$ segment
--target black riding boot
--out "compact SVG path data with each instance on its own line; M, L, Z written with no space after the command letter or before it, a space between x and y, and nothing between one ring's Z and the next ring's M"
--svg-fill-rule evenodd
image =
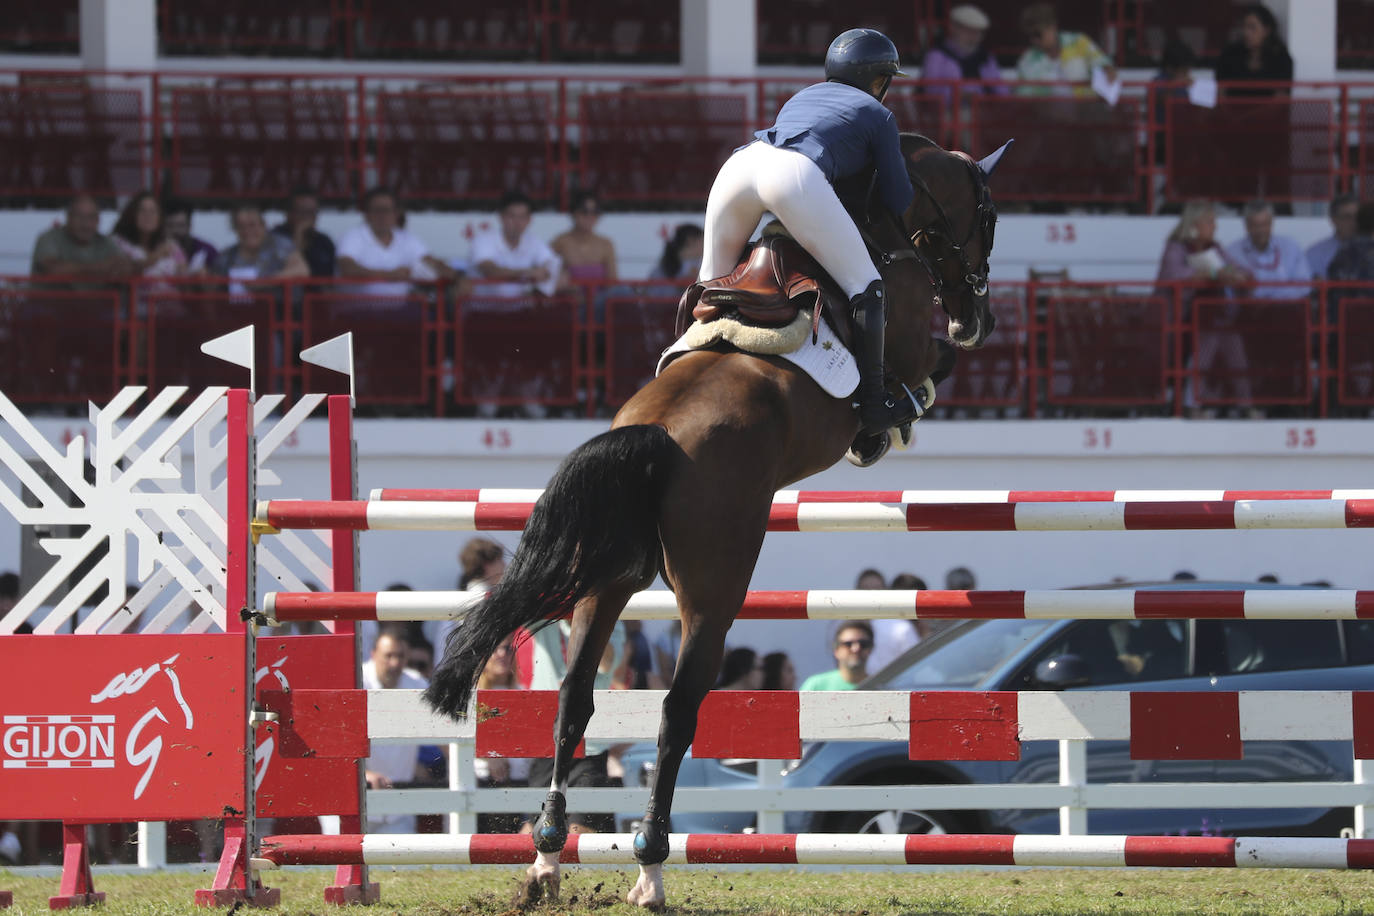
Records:
M883 283L879 280L871 283L865 291L850 301L855 326L858 333L854 348L860 376L857 394L862 430L866 434L879 434L914 419L917 413L913 405L898 405L887 392L884 383L884 358L886 310L886 297Z

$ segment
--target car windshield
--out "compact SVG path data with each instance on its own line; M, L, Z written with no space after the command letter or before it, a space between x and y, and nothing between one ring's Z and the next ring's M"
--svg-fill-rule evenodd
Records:
M944 639L935 639L924 654L919 645L912 652L913 656L903 668L900 659L876 675L863 686L868 689L891 690L907 690L922 687L971 687L979 684L1010 657L1023 649L1056 621L1015 619L982 621L964 625Z

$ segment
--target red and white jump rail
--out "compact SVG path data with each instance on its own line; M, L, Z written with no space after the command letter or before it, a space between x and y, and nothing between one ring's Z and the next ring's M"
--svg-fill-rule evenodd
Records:
M1374 691L1070 691L932 691L712 691L704 701L692 753L699 758L797 759L805 741L879 741L905 743L913 760L1019 760L1022 741L1105 740L1128 741L1133 760L1240 760L1244 741L1352 741L1355 759L1374 759ZM451 741L474 737L478 756L552 757L558 691L478 690L470 716L461 723L436 715L422 704L418 690L368 690L363 705L356 690L305 690L283 693L280 706L269 704L296 741L327 756L327 748L342 747L366 756L367 741ZM594 711L584 734L588 740L618 742L652 740L659 732L664 690L596 691ZM348 720L321 724L319 709L345 710Z
M668 864L789 864L950 865L1230 867L1357 869L1374 868L1374 840L1319 838L1121 836L798 834L670 834ZM256 868L275 868L288 865L401 864L526 865L535 858L532 838L527 835L288 835L264 837ZM635 866L632 834L572 834L559 859L564 864Z
M1325 589L1189 590L1122 590L1029 590L1025 591L871 590L750 591L738 619L787 620L928 619L1374 619L1374 591ZM483 591L389 592L275 592L266 594L262 610L270 625L290 621L347 620L403 621L460 619L485 596ZM677 620L678 610L673 592L658 590L635 594L621 617L632 620Z
M1374 527L1374 498L1146 500L1048 500L1017 502L973 501L959 498L970 494L953 492L949 501L896 502L774 502L770 512L768 531L860 532L907 531L1034 531L1330 529ZM254 526L261 533L286 529L512 531L523 529L534 502L434 501L380 500L355 501L270 500L257 503Z
M950 503L1099 502L1226 502L1245 500L1313 500L1374 499L1374 489L1294 490L1243 490L1197 489L1193 490L1065 490L1061 491L999 490L893 490L869 491L782 490L775 493L774 504L821 503ZM543 494L543 489L480 488L476 489L426 489L378 488L370 491L370 500L377 501L515 503L533 503Z

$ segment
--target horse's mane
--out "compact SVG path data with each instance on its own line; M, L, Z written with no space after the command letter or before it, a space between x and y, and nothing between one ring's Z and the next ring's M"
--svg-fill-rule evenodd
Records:
M938 143L926 136L920 133L904 131L900 133L900 137L904 150L908 152L926 148L943 149Z

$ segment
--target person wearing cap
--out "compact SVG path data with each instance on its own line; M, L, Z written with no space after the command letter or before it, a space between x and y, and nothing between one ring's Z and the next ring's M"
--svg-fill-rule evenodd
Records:
M981 80L983 92L1008 95L1009 89L1003 81L1001 72L994 57L985 47L984 40L990 21L982 10L971 4L960 4L950 10L947 26L927 50L922 63L922 77L924 81L950 81ZM947 98L953 93L949 87L931 86L928 91L943 93Z
M915 417L910 405L898 405L885 391L883 375L884 331L886 312L884 285L858 229L832 187L839 180L873 178L879 198L899 221L915 195L905 167L895 117L882 103L893 77L901 74L896 46L884 34L872 29L850 29L834 39L827 52L824 70L826 81L803 88L783 105L772 126L757 132L754 141L734 151L721 168L709 193L704 224L704 253L698 281L704 282L730 274L765 211L778 217L796 241L811 254L849 298L857 331L854 350L859 367L858 405L863 432L876 435Z

